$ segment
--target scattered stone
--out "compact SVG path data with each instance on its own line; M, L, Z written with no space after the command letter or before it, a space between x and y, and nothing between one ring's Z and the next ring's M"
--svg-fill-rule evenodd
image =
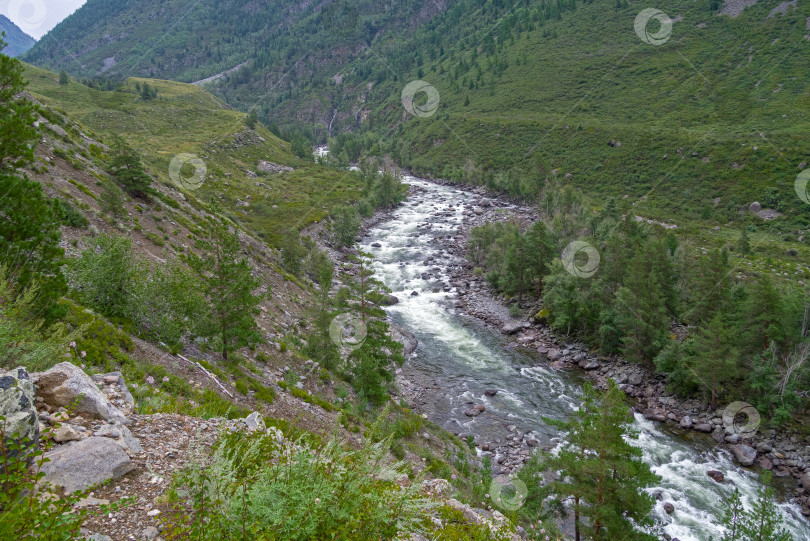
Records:
M110 479L116 479L133 470L134 465L127 454L122 448L109 438L95 436L74 443L60 446L46 453L45 457L49 460L43 464L42 471L45 475L45 481L64 488L66 492L73 492L84 489Z
M509 322L502 326L501 331L502 334L511 335L515 334L523 328L522 322Z
M748 210L752 212L758 212L762 210L762 207L760 203L755 201L749 205Z
M691 417L687 415L682 418L679 423L679 426L684 429L690 429L692 426L692 421Z
M154 539L160 534L157 528L153 526L148 526L141 532L141 538L149 540Z
M81 439L81 435L72 425L68 424L63 424L52 433L53 440L59 443L63 443L71 441L76 441Z
M695 424L694 429L697 431L705 433L711 433L713 429L713 425L706 423Z
M263 418L259 412L254 411L242 420L247 427L250 432L258 430L263 427Z

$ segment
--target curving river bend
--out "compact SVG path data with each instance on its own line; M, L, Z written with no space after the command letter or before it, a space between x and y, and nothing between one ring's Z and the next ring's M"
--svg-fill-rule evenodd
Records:
M403 378L420 382L434 389L421 395L418 407L432 421L450 430L474 435L477 442L503 441L514 431L528 432L543 445L552 444L563 435L543 422L542 417L564 418L577 406L580 385L570 374L550 369L544 359L504 347L506 343L502 336L454 309L455 288L450 287L446 266L459 263L458 259L447 251L438 237L454 234L461 225L466 204L471 203L472 194L406 175L405 182L420 189L390 219L370 229L360 248L374 255L377 275L400 300L399 304L389 307L388 311L393 320L413 332L419 340L418 350L402 367ZM636 415L635 426L641 434L635 442L643 451L643 458L661 478L659 486L650 488L650 492L661 496L654 510L655 518L664 532L681 541L706 541L712 536L718 540L723 530L711 524L721 516L721 501L736 487L740 488L746 505L750 505L756 496L759 484L754 473L735 466L729 456L680 439L660 429L654 423ZM784 523L795 539L810 541L810 528L795 505L783 504L779 506ZM468 418L463 414L471 402L485 405L487 411L478 417ZM705 474L712 468L724 472L727 482L718 485ZM663 502L672 502L676 509L671 515L664 511ZM498 389L495 397L484 394L487 389Z

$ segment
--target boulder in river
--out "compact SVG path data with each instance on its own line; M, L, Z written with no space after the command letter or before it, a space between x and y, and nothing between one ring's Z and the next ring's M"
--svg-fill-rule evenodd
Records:
M715 470L710 470L706 472L708 476L718 483L722 483L724 480L724 475L722 472Z
M740 464L746 467L751 466L757 458L757 451L753 448L744 444L738 444L731 447L732 452Z
M693 426L696 431L707 433L711 433L713 429L713 425L706 423L700 423Z
M469 417L476 417L485 411L485 406L480 404L474 406L466 411L465 410L465 415Z
M494 389L488 389L484 391L484 394L489 397L492 397L496 395L498 391Z
M687 415L683 417L680 421L679 425L681 428L688 429L692 427L692 421L691 417Z
M662 505L664 509L667 514L671 514L675 511L674 505L670 502L666 502Z

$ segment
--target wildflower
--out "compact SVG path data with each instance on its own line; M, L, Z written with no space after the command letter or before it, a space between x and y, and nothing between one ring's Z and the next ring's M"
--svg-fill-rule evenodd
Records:
M69 352L68 351L65 355L66 358L70 358L71 357L71 353Z
M163 380L161 380L165 383L169 382L169 378L168 376L164 376Z
M74 348L76 347L76 343L77 342L73 341L70 343L70 347Z
M315 503L318 504L320 503L320 498L317 498L316 496Z
M85 358L86 356L86 351L82 350L81 353L81 358Z
M147 376L146 378L146 382L151 385L154 385L155 381L153 377L151 376Z

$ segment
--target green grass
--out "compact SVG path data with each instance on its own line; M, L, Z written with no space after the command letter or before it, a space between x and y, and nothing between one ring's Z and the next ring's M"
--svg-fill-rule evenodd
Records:
M198 190L182 189L183 195L159 197L171 208L181 207L177 200L184 196L192 205L225 214L271 243L276 243L282 233L291 227L301 227L326 217L332 207L357 200L361 187L354 176L298 158L290 152L289 143L282 141L260 124L254 132L244 126L245 114L228 108L219 100L196 86L168 81L149 80L149 85L158 88L158 99L143 102L134 91L136 83L142 84L147 80L131 78L120 91L98 91L73 81L65 86L59 85L57 75L26 64L25 76L30 80L29 91L45 104L65 113L85 128L90 136L100 138L104 144L113 145L120 139L138 152L153 178L168 186L176 187L169 174L170 161L178 154L187 153L202 157L208 173ZM260 160L291 166L295 171L252 178L247 171L257 172ZM238 205L239 201L249 201L248 206Z

